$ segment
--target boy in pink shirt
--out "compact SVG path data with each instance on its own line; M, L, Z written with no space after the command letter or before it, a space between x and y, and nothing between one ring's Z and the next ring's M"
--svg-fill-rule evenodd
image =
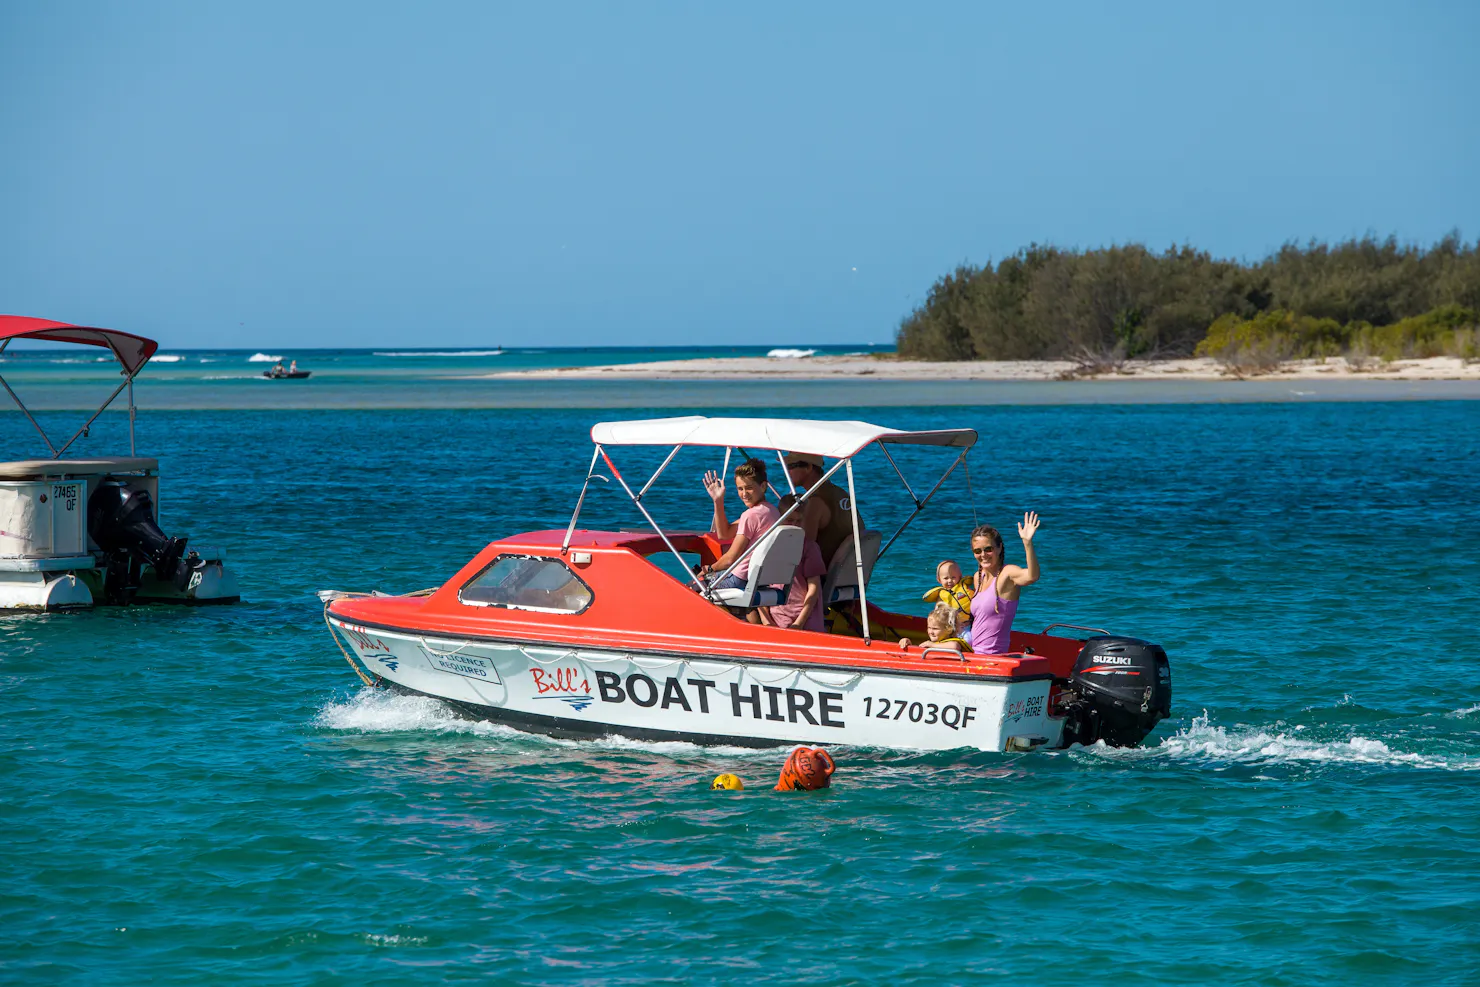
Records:
M713 564L700 569L700 575L706 577L725 570L780 518L780 511L766 500L767 476L765 464L752 457L735 468L735 490L746 509L735 523L728 522L724 506L725 488L719 474L712 470L705 473L703 484L714 505L714 532L721 540L733 539L730 546ZM728 575L712 585L713 589L742 588L746 585L750 563L748 556Z

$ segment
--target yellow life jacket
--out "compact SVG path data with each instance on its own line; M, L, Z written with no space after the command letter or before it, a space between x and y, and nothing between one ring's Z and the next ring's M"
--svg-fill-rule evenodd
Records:
M945 603L969 620L971 612L971 603L975 592L964 579L952 590L948 590L944 587L939 585L933 587L921 596L924 601L938 604Z

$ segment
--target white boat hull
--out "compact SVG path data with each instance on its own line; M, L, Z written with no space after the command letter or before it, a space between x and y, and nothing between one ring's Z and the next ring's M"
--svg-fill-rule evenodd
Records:
M94 599L86 584L72 572L45 571L40 569L23 571L12 568L0 570L0 610L44 610L81 609L93 606Z
M767 746L800 743L932 750L968 747L991 751L1060 745L1063 720L1047 716L1050 678L1009 680L960 675L869 671L712 657L701 658L542 645L449 639L357 625L330 616L330 623L368 674L399 689L443 699L471 713L537 732L574 736L624 735L644 739L680 739L699 743Z

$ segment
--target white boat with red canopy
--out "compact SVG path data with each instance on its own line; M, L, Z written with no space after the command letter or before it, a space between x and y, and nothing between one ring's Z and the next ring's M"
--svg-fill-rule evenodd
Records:
M977 437L972 429L905 431L860 422L696 417L597 423L590 432L596 448L568 527L515 535L492 542L441 588L406 596L325 591L326 621L364 683L440 698L473 716L559 736L619 735L741 745L846 744L910 749L1022 750L1080 742L1138 743L1170 709L1170 675L1164 651L1153 644L1098 632L1087 640L1051 633L1012 632L1010 652L991 655L924 649L924 617L887 612L867 600L873 568L966 458ZM691 559L716 562L727 546L711 532L666 530L652 516L643 498L679 455L690 448L730 454L805 453L837 461L719 577L750 558L745 586L719 591L691 571ZM786 522L840 472L846 484L852 536L828 562L822 593L830 618L827 633L750 624L739 612L779 601L802 553L801 530ZM881 452L916 506L887 541L860 525L853 470L855 457L875 447ZM651 531L592 531L577 528L592 480L615 482L649 523ZM929 494L918 496L889 450L902 446L930 446L955 454ZM622 475L612 450L626 446L671 447L665 459L640 486ZM685 581L656 564L665 555L677 559Z
M1 374L0 384L39 435L50 455L44 458L0 462L0 609L63 609L135 602L228 603L239 599L235 578L224 566L224 553L213 549L189 549L185 537L168 538L158 526L159 460L136 455L133 380L156 352L156 341L122 331L0 314L0 355L18 339L106 348L118 362L123 379L91 415L65 442L57 445ZM100 415L126 390L128 407L129 456L66 458L67 451L88 432Z

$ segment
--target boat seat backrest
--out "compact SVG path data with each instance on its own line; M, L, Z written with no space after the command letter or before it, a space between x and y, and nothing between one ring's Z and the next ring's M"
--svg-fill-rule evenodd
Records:
M751 557L748 575L747 588L790 584L803 553L804 533L800 526L782 525L774 528L760 539L760 543Z
M824 579L822 595L825 604L858 598L858 574L853 540L850 536L839 546L829 564L827 573ZM865 530L860 533L863 555L864 580L869 580L881 546L882 536L878 531Z
M762 606L775 606L785 602L792 579L803 554L804 534L801 528L792 526L779 526L764 534L750 556L747 582L743 588L735 588L711 590L710 598L731 607L746 609Z

